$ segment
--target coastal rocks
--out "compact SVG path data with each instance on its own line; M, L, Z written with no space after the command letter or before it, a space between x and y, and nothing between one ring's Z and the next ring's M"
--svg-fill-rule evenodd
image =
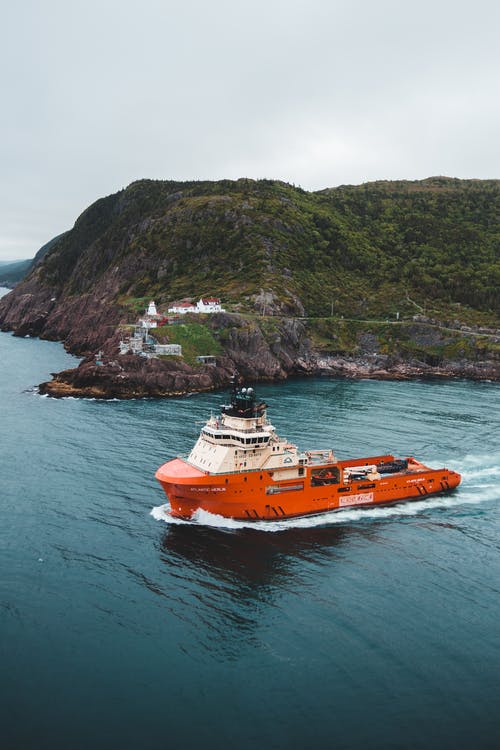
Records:
M360 352L364 354L375 354L379 353L380 349L380 342L378 338L374 334L367 332L359 335L357 341L357 345Z
M346 356L319 356L313 353L306 357L290 359L291 369L287 371L269 354L256 356L249 352L247 357L217 357L217 366L205 366L191 367L182 361L151 359L130 355L119 356L115 360L106 358L102 364L97 364L93 357L83 361L78 367L54 375L54 380L39 385L40 393L56 397L79 397L103 399L122 399L177 396L228 387L236 369L245 380L282 380L291 375L340 377L353 379L406 380L418 378L466 378L472 380L499 380L498 364L491 362L452 361L440 366L432 366L418 360L404 360L386 355Z
M97 363L95 357L88 357L77 368L56 374L53 380L40 385L40 392L56 397L74 396L96 398L131 398L172 396L227 387L235 371L248 380L281 380L295 374L310 375L317 374L318 370L303 323L293 319L282 319L274 321L265 331L255 323L233 314L219 313L212 316L207 324L224 343L224 355L217 357L216 366L191 366L179 359L153 359L132 355L114 356L113 347L107 346L107 354Z
M232 369L227 366L191 368L184 363L168 360L149 359L126 354L98 365L93 358L83 361L78 367L55 374L53 380L39 385L40 393L56 397L64 397L71 396L104 399L116 398L121 399L174 396L185 395L186 393L207 391L227 386L233 373Z
M316 360L317 374L358 379L370 378L384 380L406 380L418 378L463 378L473 380L487 380L498 381L500 377L500 369L498 363L491 360L472 362L466 360L450 361L438 365L434 365L415 359L407 359L386 355L371 355L358 357L328 356L320 357Z
M119 323L122 322L123 314L118 307L108 303L102 290L97 285L92 294L60 297L57 289L38 283L36 278L32 277L18 285L15 290L0 300L0 324L2 330L13 330L16 336L37 336L43 339L63 341L68 350L77 354L87 354L104 346L114 334Z
M272 352L268 343L257 326L249 324L238 327L234 327L230 329L225 349L227 355L234 363L236 369L248 378L256 378L260 377L273 378L284 377L285 373L278 359Z
M8 294L0 300L0 317L2 330L14 330L15 335L22 336L28 335L39 336L43 331L47 319L54 306L54 292L48 288L41 289L34 283L24 283Z
M411 323L403 339L394 341L387 354L387 342L373 332L361 331L357 337L355 350L350 352L340 350L346 344L338 339L339 348L329 353L319 351L313 346L304 321L291 317L253 317L230 313L217 313L206 317L203 323L221 347L216 366L188 365L182 358L152 359L132 355L118 356L119 327L125 313L107 301L103 281L90 294L59 295L57 289L40 284L31 277L0 301L0 319L4 329L13 329L17 336L34 335L63 342L68 350L87 357L77 368L57 374L51 382L41 384L40 391L55 397L73 396L96 398L131 398L172 396L227 387L232 374L237 371L248 381L281 380L294 375L407 380L420 377L465 378L473 380L500 380L500 364L494 358L496 349L481 349L483 339L455 333L422 323ZM102 352L98 365L94 354L98 349ZM333 329L329 333L333 341L337 337Z
M219 338L224 347L225 353L235 369L248 379L281 379L295 373L307 371L303 363L311 358L310 342L306 334L303 323L295 319L282 318L271 321L249 321L237 315L220 314L214 316L210 323L211 327L219 331Z

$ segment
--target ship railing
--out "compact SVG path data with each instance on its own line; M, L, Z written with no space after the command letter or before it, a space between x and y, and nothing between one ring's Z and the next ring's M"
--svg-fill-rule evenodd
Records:
M257 432L261 433L266 431L261 427L257 427L248 429L240 428L229 427L222 424L217 425L215 424L207 424L206 426L214 430L227 433L229 429L230 430L240 433L249 434L255 433Z
M332 450L310 450L304 454L307 460L307 465L315 465L334 462L335 460L334 454Z
M323 450L313 450L315 451L300 452L297 454L299 459L306 462L308 465L315 464L330 463L336 461L333 451ZM185 459L189 457L190 452L182 453L177 454L177 458ZM290 453L291 451L285 449L284 453Z
M197 465L192 463L187 460L190 454L177 454L177 458L183 459L190 465L209 475L214 476L238 475L242 475L242 469L230 470L225 469L219 473L217 472L213 472L202 469ZM266 467L245 467L244 473L262 473L267 472L272 474L277 471L283 469L300 469L300 464L294 464L294 465Z
M261 473L261 474L265 472L272 473L280 469L295 469L300 468L296 465L291 466L281 466L279 467L275 466L271 468L267 467L253 468L246 467L244 470L244 474L251 473ZM208 471L200 469L197 465L193 464L189 464L211 476L242 475L242 469L232 470L228 470L224 469L223 471L219 472ZM191 463L188 460L187 463Z

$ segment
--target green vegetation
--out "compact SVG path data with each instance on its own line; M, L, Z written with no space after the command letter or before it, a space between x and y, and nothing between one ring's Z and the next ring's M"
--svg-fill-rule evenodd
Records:
M485 359L500 360L500 345L492 337L463 332L427 323L417 323L405 321L381 322L323 318L317 318L306 321L307 332L316 350L335 355L358 355L368 353L399 356L403 358L416 358L434 366L446 360L466 359L470 361Z
M355 188L342 188L324 191L322 195L332 207L355 220L365 239L362 252L356 252L351 262L361 272L371 265L370 276L374 280L389 282L429 304L436 300L447 303L458 302L479 310L499 310L498 290L500 282L500 183L496 181L455 180L447 178L431 178L420 182L374 183Z
M419 312L449 321L458 320L471 324L498 325L500 274L500 181L432 178L417 182L380 182L357 186L347 186L311 193L276 180L248 180L182 183L145 180L134 183L125 190L96 202L77 221L74 228L55 243L39 272L44 282L66 294L82 294L101 284L111 300L135 315L151 298L161 305L184 297L217 294L228 309L255 312L255 298L262 290L272 293L272 303L259 306L267 314L304 315L309 317L342 316L361 320L410 317Z
M132 297L124 295L120 295L117 300L118 304L129 312L131 318L131 322L134 322L139 315L144 313L148 306L150 300L150 296L142 297Z
M153 330L152 332L155 338L161 343L181 344L182 348L183 358L189 364L196 364L196 357L202 355L218 355L222 353L222 348L220 344L214 337L209 329L204 325L200 323L187 323L160 327Z

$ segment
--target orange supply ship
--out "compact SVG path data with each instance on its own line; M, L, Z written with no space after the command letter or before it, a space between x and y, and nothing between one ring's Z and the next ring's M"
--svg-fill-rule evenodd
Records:
M461 475L447 468L431 469L412 457L402 459L389 455L370 456L356 459L337 460L331 450L303 452L277 435L266 414L267 404L257 401L252 388L238 388L234 384L230 404L221 406L221 416L209 418L189 456L170 460L159 468L156 475L170 502L170 515L188 519L199 509L228 518L247 520L272 520L324 513L354 507L369 507L405 500L413 500L451 491L461 482Z

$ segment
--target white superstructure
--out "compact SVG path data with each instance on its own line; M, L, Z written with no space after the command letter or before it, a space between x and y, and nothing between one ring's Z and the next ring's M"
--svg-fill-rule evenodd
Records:
M280 479L295 478L303 475L305 466L311 461L310 457L298 451L297 447L277 435L274 426L267 420L265 404L256 404L253 388L233 389L230 406L223 406L221 415L217 417L212 416L205 424L197 441L187 459L188 463L201 470L211 474L266 470L279 471ZM333 453L328 456L333 461Z

